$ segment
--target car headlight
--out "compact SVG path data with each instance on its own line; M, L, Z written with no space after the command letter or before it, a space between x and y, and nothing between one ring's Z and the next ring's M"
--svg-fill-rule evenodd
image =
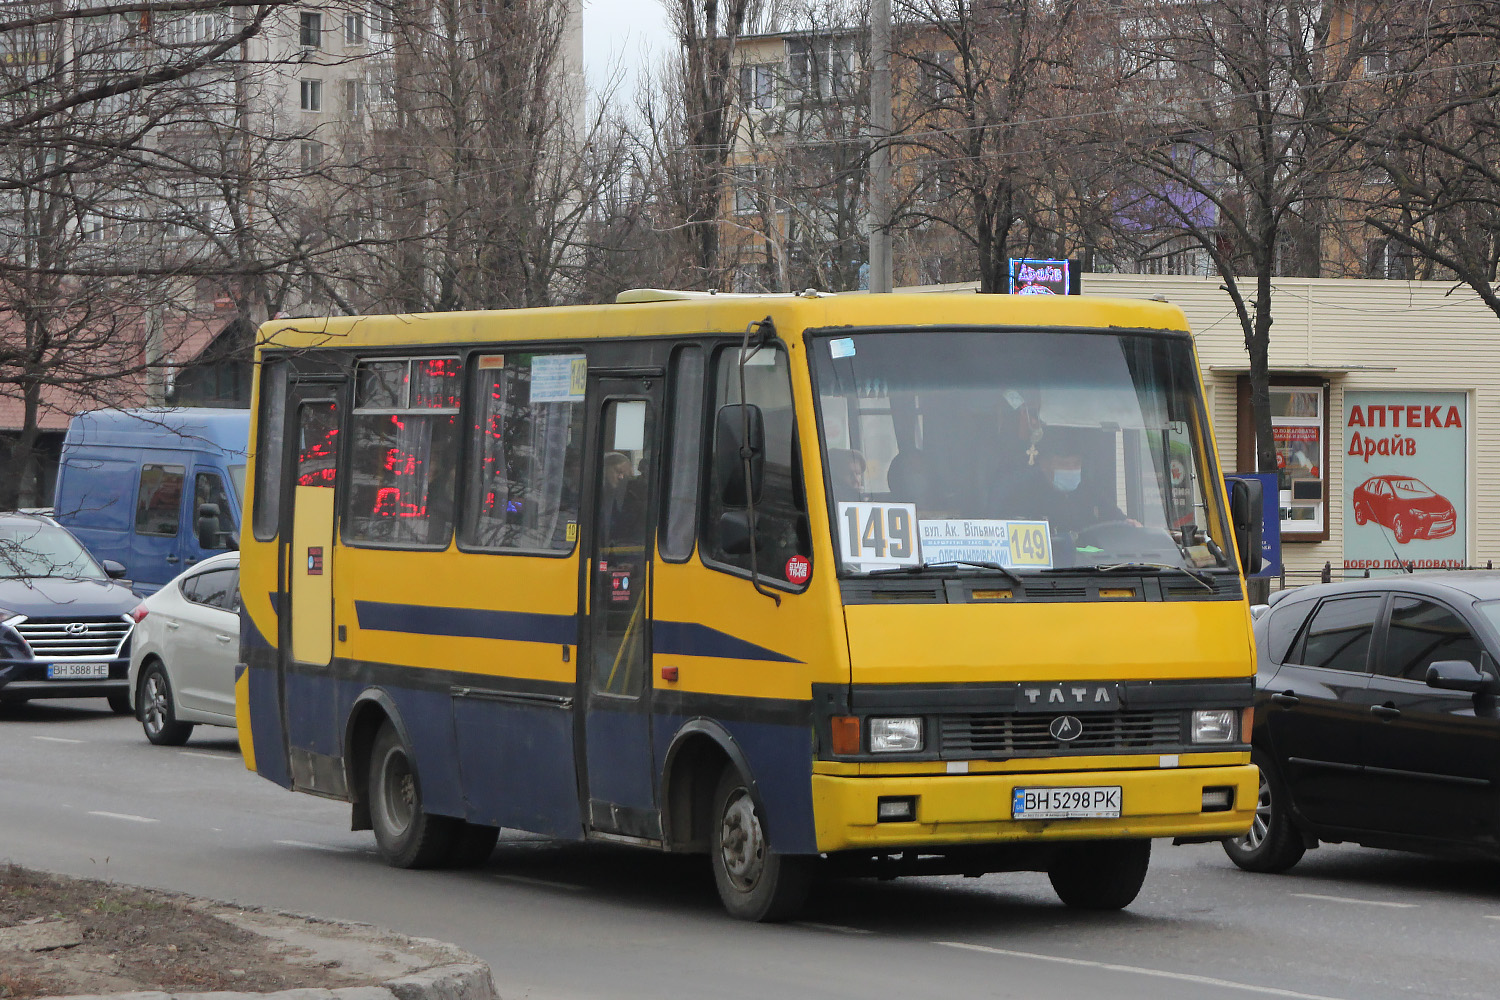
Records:
M1213 710L1196 710L1192 713L1191 726L1191 743L1222 744L1237 742L1237 730L1238 710L1228 709L1217 709Z
M894 718L870 718L869 723L869 749L871 753L894 752L911 752L920 751L923 745L922 722L921 717L896 717Z

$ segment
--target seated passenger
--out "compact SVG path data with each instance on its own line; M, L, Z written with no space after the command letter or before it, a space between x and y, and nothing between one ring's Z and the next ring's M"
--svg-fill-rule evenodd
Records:
M909 449L898 452L891 460L886 473L889 495L892 501L916 503L925 512L942 505L938 502L939 492L936 488L925 454L920 450Z
M1085 437L1089 432L1076 428L1049 426L1038 440L1038 460L1034 466L1030 466L1003 503L1002 515L1008 519L1046 520L1054 532L1078 532L1101 523L1125 521L1127 517L1095 488L1084 482L1083 455Z
M829 449L829 464L832 478L831 489L835 499L845 501L857 501L864 498L864 476L866 469L866 462L863 455L858 451L849 449Z

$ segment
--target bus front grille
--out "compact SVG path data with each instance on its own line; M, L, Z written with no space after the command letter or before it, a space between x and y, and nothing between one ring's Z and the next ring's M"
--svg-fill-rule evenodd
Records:
M993 713L989 714L946 714L941 719L941 753L944 758L976 758L1062 755L1118 752L1122 753L1172 751L1183 744L1183 713L1179 710L1160 711L1122 711L1110 713L1080 713L1075 717L1082 723L1082 733L1076 739L1061 741L1052 736L1050 728L1055 716L1046 714Z

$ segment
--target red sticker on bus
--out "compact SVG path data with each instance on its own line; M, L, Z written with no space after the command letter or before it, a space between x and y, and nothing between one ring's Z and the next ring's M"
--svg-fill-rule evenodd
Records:
M787 561L785 568L785 574L788 581L794 584L802 584L807 582L810 576L811 564L807 557L800 555L793 555Z

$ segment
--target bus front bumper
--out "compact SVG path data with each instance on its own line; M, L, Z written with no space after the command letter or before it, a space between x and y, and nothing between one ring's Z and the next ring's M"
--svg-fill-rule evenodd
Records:
M908 847L991 844L1062 840L1173 837L1208 838L1244 835L1250 826L1258 796L1258 771L1253 764L1144 770L867 777L816 774L812 777L818 850L822 852L865 849L896 850ZM1012 819L1012 799L1015 788L1060 788L1120 786L1119 818ZM914 799L915 819L883 822L878 819L881 800ZM1221 799L1224 788L1230 791L1227 809L1215 803L1206 809L1205 791Z

